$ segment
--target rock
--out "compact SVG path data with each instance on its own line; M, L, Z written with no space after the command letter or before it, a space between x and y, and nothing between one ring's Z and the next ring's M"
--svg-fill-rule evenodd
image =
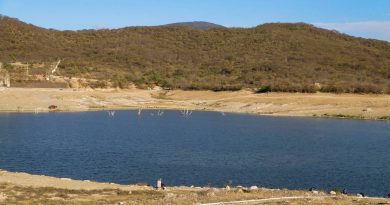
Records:
M357 197L362 198L363 198L363 195L361 194L357 194Z
M8 198L7 197L5 194L1 193L0 194L0 202L4 201Z
M129 83L129 86L128 84L127 89L136 89L137 88L135 84L131 83Z
M248 189L251 191L259 190L258 189L258 187L256 186L252 186Z
M239 186L236 187L236 191L239 193L245 192L244 191L244 187L239 185Z
M74 80L70 80L69 83L68 82L70 88L75 88L76 89L80 88L80 83L78 81Z
M249 190L251 189L245 188L241 190L245 193L249 193L253 191Z
M230 190L230 186L228 184L225 188L226 190Z
M372 108L365 108L361 111L366 112L371 112L372 110Z
M330 194L331 195L335 195L338 194L334 191L330 191L329 195Z
M359 194L364 198L368 197L363 193L362 192L360 193Z
M220 189L216 188L212 188L212 191L216 193L220 192Z
M153 90L156 90L159 91L163 89L159 86L155 86L154 88L153 86Z
M312 193L314 194L318 194L320 193L316 190L312 190Z

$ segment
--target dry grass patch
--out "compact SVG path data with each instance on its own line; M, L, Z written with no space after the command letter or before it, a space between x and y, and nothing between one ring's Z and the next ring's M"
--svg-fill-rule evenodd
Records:
M75 205L85 205L93 204L102 205L111 204L130 205L134 204L147 205L174 204L180 205L185 204L196 204L218 202L226 202L246 200L275 198L282 197L280 200L268 201L261 204L276 204L280 205L287 204L364 204L390 204L390 200L384 199L373 199L359 198L352 196L341 195L331 196L322 192L316 194L304 191L279 190L267 189L250 190L241 188L233 188L229 190L218 188L206 188L170 187L165 190L139 190L127 191L116 189L86 190L79 190L61 189L46 187L26 187L2 183L0 186L0 204L15 204L32 205L41 204L56 205L60 204ZM290 196L310 197L302 199L283 199L283 197L292 197ZM249 204L257 204L255 203L246 203Z

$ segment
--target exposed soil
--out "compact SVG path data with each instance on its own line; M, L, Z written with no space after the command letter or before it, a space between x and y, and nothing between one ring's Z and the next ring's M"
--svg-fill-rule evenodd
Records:
M255 94L250 91L224 92L200 91L187 91L175 90L171 91L151 90L141 90L137 89L123 90L110 89L102 90L83 89L83 90L70 89L30 88L12 88L0 90L0 111L21 112L47 112L50 105L57 105L59 111L81 111L109 109L136 109L140 108L177 109L206 110L212 111L246 113L264 115L287 116L300 116L331 117L365 119L379 119L390 120L390 95L346 94L340 94L318 93L311 94L297 93L279 93Z

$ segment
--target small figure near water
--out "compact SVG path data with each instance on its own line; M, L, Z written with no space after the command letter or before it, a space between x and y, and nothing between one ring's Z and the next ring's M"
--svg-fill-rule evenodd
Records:
M161 178L160 178L157 180L156 189L160 189L164 190L165 188L165 184L163 183Z

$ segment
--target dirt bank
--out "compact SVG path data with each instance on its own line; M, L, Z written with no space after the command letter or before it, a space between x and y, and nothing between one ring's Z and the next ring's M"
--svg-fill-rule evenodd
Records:
M166 190L155 190L152 186L129 185L124 185L67 179L33 175L22 173L16 173L0 170L0 204L108 204L151 204L204 204L222 202L233 202L231 204L390 204L390 200L381 198L366 198L350 195L350 196L339 194L331 195L320 191L316 192L272 189L253 187L236 187L222 188L200 187L167 187Z
M259 114L264 115L291 116L343 117L347 118L370 119L390 119L390 95L370 95L317 93L313 94L293 93L281 93L255 94L249 91L227 92L197 91L186 91L176 90L172 91L142 90L135 89L131 90L84 90L62 89L24 88L12 88L0 90L0 111L7 112L48 112L48 105L57 105L59 110L64 111L84 111L100 109L156 108L167 109L186 109Z

